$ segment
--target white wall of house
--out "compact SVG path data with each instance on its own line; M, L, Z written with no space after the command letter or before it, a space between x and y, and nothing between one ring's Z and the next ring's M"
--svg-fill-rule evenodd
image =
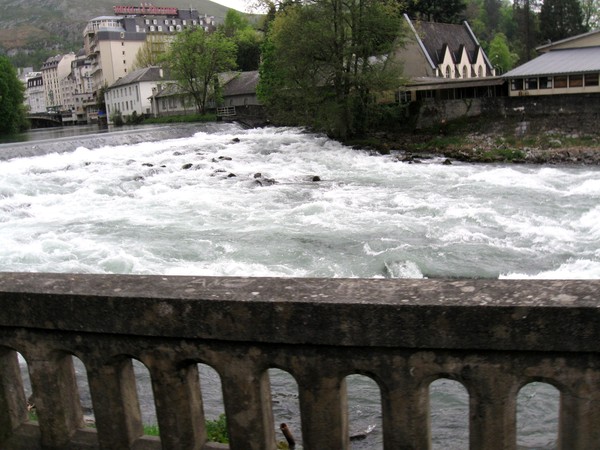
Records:
M130 116L135 111L137 115L148 114L152 114L152 107L150 99L153 93L152 89L157 87L157 81L149 82L140 82L109 88L105 94L105 100L107 108L107 114L109 119L109 123L112 123L112 116L119 111L123 117Z

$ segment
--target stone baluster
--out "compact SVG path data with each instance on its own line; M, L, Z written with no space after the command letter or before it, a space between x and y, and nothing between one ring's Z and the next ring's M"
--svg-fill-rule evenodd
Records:
M230 442L229 444L230 450L272 450L276 448L274 424L271 403L271 397L269 377L267 372L260 370L252 363L250 359L244 360L235 359L224 365L222 370L218 370L222 375L222 384L224 403Z
M181 367L166 359L154 360L147 362L152 378L152 384L162 445L163 450L176 450L180 449L195 450L200 449L206 441L205 423L202 401L201 389L197 365L193 364Z
M302 422L303 449L308 450L337 450L349 448L348 414L346 380L330 375L326 369L310 374L303 374L299 379L299 398Z
M470 410L470 448L474 450L478 449L495 450L507 450L516 448L516 404L519 385L517 379L507 372L503 372L503 366L483 366L477 369L472 369L468 379L468 386Z
M581 385L574 391L561 393L559 428L559 449L568 450L595 450L600 448L600 385L598 376L595 376L594 383L590 383L589 376L587 382L591 384Z
M13 433L13 432L19 425L27 420L27 411L26 402L17 354L15 351L5 348L0 348L0 442L6 441Z
M386 385L382 390L382 421L385 450L417 450L430 448L430 427L429 390L422 379L418 379L409 373L398 370L393 374L393 378L385 381Z
M128 449L138 437L143 436L143 428L136 387L135 376L131 359L123 359L107 364L100 364L97 368L94 364L87 365L89 386L93 404L100 448L105 450Z
M39 343L25 356L29 366L30 379L42 438L42 446L49 448L61 448L68 443L78 428L83 427L83 419L77 384L71 355L60 353Z

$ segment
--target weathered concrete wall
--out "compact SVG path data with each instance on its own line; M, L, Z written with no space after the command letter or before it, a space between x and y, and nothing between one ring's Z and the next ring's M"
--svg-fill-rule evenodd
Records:
M462 383L470 394L470 448L516 449L516 398L519 388L531 381L544 380L561 390L560 449L598 449L600 431L600 281L402 280L232 278L0 273L0 449L126 448L207 449L196 363L210 364L221 376L232 450L275 450L275 435L267 373L272 366L288 371L298 383L304 448L308 450L347 449L349 444L344 377L358 372L372 377L381 388L384 449L428 449L430 445L428 385L439 378L452 378ZM142 437L141 423L131 359L142 361L150 370L161 438ZM86 366L97 426L95 432L83 428L70 355L77 356ZM28 422L15 352L20 352L27 359L40 426Z
M439 125L445 121L449 121L465 117L476 117L482 115L499 120L511 119L518 120L534 120L538 129L571 131L576 132L597 134L600 117L600 94L590 94L586 95L573 95L526 97L507 97L447 100L426 99L421 102L417 124L417 128L427 128Z

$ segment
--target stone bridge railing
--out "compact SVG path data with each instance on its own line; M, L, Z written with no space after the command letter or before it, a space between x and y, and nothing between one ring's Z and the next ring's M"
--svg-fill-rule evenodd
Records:
M516 397L520 388L531 381L549 382L560 391L558 447L562 449L600 449L600 281L405 280L228 278L0 273L0 449L206 449L219 447L206 441L197 363L210 364L220 374L231 450L274 450L276 442L267 372L273 367L287 371L297 380L304 450L349 449L345 378L348 374L366 374L378 383L381 393L382 429L385 450L429 449L430 441L428 386L438 378L450 378L464 384L469 396L469 437L471 449L516 449ZM161 438L143 436L131 358L140 360L149 368ZM72 361L74 355L85 364L97 428L84 428ZM16 351L26 358L39 422L29 421Z

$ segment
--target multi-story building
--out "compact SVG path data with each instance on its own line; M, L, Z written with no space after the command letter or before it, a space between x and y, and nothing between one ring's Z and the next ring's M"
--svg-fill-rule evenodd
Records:
M65 84L65 80L71 72L71 62L76 58L73 52L63 55L58 55L47 59L43 64L41 69L46 100L46 105L49 110L60 111L64 109L65 103L63 96L66 91Z
M107 111L108 123L112 123L114 118L119 114L124 118L136 115L138 116L149 115L152 109L151 101L151 97L159 84L165 83L163 69L156 67L149 67L136 70L112 84L105 92L105 100Z
M200 16L198 11L192 9L184 10L178 8L146 6L142 5L138 7L128 6L114 6L115 15L97 17L89 21L84 31L84 45L85 51L92 64L92 74L93 88L96 92L102 87L111 85L120 78L124 77L134 69L137 55L142 46L153 36L162 35L167 40L176 33L191 27L203 27L207 32L215 29L215 19L211 16Z
M42 74L41 72L28 72L25 82L26 83L25 96L25 104L27 107L29 112L33 114L38 113L46 113L46 96L44 90L44 86Z

